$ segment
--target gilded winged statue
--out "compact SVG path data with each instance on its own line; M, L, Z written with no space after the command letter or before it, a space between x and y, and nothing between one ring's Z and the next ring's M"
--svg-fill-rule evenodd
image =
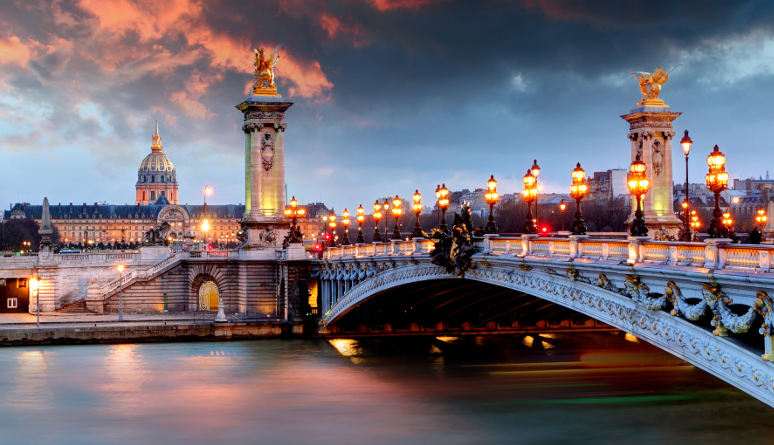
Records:
M660 66L655 69L653 73L645 72L635 72L631 74L638 80L642 96L641 104L645 105L645 102L657 100L661 90L661 86L667 82L670 72L664 71Z
M276 90L276 85L274 81L274 69L279 59L278 46L265 58L265 50L262 48L254 49L255 59L255 79L254 90L261 89L269 89Z

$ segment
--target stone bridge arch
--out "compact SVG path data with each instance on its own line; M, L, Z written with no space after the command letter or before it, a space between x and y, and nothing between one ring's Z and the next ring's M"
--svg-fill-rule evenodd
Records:
M207 263L190 264L188 276L189 278L188 307L198 310L199 306L199 290L201 285L208 281L212 281L217 285L224 307L226 311L233 310L236 304L233 297L233 293L236 283L232 283L231 276L226 265Z
M660 310L655 310L646 303L629 298L611 288L606 288L588 280L583 281L569 273L564 275L526 266L488 266L467 271L463 280L472 280L522 292L567 308L629 333L716 376L774 407L774 367L754 352L726 338L717 336L710 330ZM462 283L463 279L451 275L443 268L424 262L394 262L386 267L369 264L360 265L354 264L321 271L320 277L323 287L323 299L333 291L334 300L321 321L323 328L334 325L359 305L380 294L411 283L436 280L455 280Z

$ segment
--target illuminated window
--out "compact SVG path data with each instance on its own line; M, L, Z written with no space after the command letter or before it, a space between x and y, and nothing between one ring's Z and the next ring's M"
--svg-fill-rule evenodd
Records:
M19 278L17 281L17 288L27 288L27 279L25 278Z
M15 298L8 298L7 301L7 308L11 309L12 308L18 308L18 299L14 297Z

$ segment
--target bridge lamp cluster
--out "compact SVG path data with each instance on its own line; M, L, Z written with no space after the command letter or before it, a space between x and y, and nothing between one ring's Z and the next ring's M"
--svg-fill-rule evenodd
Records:
M709 230L709 234L710 238L723 238L728 236L728 230L723 224L723 213L720 209L719 202L720 193L728 187L729 175L725 170L726 158L724 154L719 151L719 147L715 145L713 150L707 158L707 163L709 167L709 171L705 176L706 186L715 195L715 207L713 211L713 218Z
M342 213L342 225L344 229L343 242L344 245L348 245L350 244L348 234L348 230L350 222L349 215L350 217L350 215L346 207Z
M374 233L373 242L380 242L381 240L379 225L383 215L381 211L382 207L381 203L377 199L373 206L374 212L372 216L374 220Z
M732 228L734 221L730 212L729 211L725 211L722 215L722 222L723 226L727 228L729 230Z
M435 192L437 200L437 205L440 211L440 219L439 228L442 232L447 233L449 232L445 219L445 215L446 211L449 207L450 203L449 197L449 191L444 184L438 186Z
M290 218L291 222L290 233L292 234L296 233L300 234L301 233L297 226L297 217L304 217L307 211L302 207L298 207L298 202L294 195L290 201L288 206L284 210L284 214L286 218Z
M392 214L395 222L393 234L393 239L401 239L401 236L399 228L399 219L403 213L402 205L402 201L397 194L392 202Z
M358 224L358 232L357 243L364 243L365 241L363 235L362 229L362 225L365 220L365 210L361 204L356 210L356 220Z
M490 209L487 226L486 227L485 232L489 234L494 234L498 233L498 229L493 215L493 206L497 203L499 199L499 195L497 191L497 182L492 174L487 182L487 190L485 194L485 202L489 205Z
M586 182L586 172L578 162L575 169L573 169L571 173L572 183L570 187L570 194L572 198L576 200L576 210L575 219L573 223L572 232L573 235L585 235L587 231L581 210L581 201L588 193L588 186Z
M646 175L646 164L640 160L640 156L638 154L630 166L629 172L627 175L627 186L631 194L636 199L636 204L635 217L630 228L630 234L633 236L647 236L648 230L643 217L642 201L649 188L649 181Z
M424 235L421 228L420 223L420 215L423 209L422 202L421 204L422 196L417 188L412 197L413 202L412 207L412 212L414 213L416 221L415 227L413 233L413 237L421 237Z
M682 205L684 215L683 216L683 227L682 232L680 235L681 240L685 241L689 241L692 239L691 228L689 221L689 193L688 170L688 165L689 155L693 142L688 134L688 130L685 130L684 135L680 142L685 156L685 199Z
M766 210L764 209L757 209L757 214L755 218L756 223L757 223L762 226L760 227L765 227L768 218L766 214Z
M522 198L527 205L527 213L526 222L524 230L524 234L534 234L538 232L533 217L531 210L531 203L537 199L538 190L537 185L537 177L533 174L531 169L528 169L523 179L524 188L522 192Z

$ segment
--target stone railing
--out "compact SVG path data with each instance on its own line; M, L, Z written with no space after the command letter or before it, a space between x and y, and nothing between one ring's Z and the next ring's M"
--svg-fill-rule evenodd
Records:
M58 264L67 265L74 264L95 265L119 263L135 262L140 259L140 252L121 252L119 253L90 253L68 254L58 254L54 255L55 261Z
M146 269L142 270L134 270L123 274L116 279L99 288L97 294L104 296L111 293L120 287L124 287L128 284L134 281L149 279L167 267L173 264L189 257L189 252L180 251L175 253Z
M583 259L633 264L652 264L675 265L713 269L734 269L756 272L772 272L772 257L774 253L774 245L749 245L731 244L729 240L720 239L701 242L676 242L654 241L646 237L630 237L626 239L598 239L572 235L568 238L547 238L534 235L506 236L487 235L481 242L483 253L493 255L545 258L555 258L561 260ZM356 244L325 249L323 259L332 259L398 255L428 254L432 249L433 240L416 238L410 241L396 240L386 243Z
M206 251L188 251L188 258L195 259L233 259L238 258L239 252L236 250L210 250Z

